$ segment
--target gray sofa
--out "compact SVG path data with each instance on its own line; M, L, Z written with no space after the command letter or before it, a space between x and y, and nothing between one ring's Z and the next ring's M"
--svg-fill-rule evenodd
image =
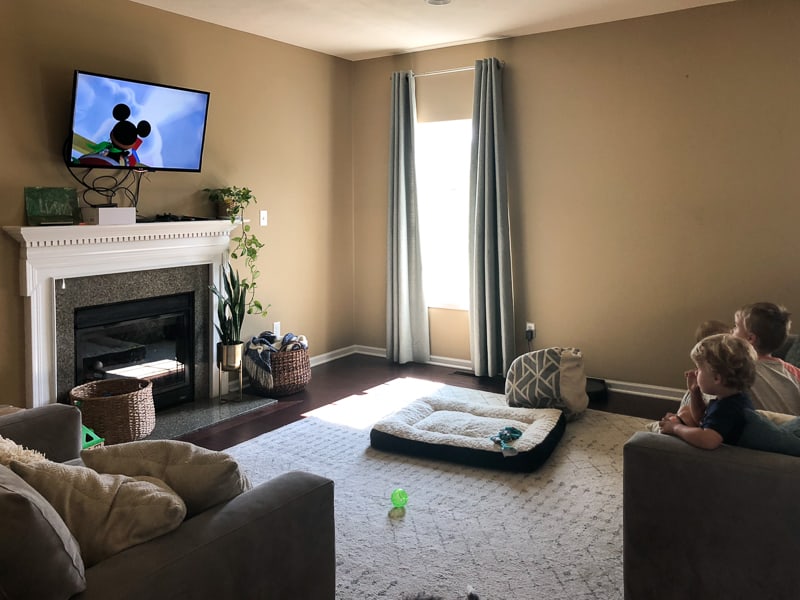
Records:
M99 599L132 600L168 598L195 599L213 598L282 599L333 599L335 594L335 547L333 481L305 472L290 472L277 477L183 522L177 529L153 540L129 548L86 569L86 590L73 597L82 600ZM51 460L65 462L78 458L81 447L81 424L79 410L67 405L51 405L0 416L0 435L27 447L41 451ZM6 564L1 567L7 575L15 569L36 570L37 564ZM0 571L0 599L22 597L9 595L2 584L4 575ZM5 515L0 514L0 530L6 531ZM17 477L11 470L1 466L6 476Z
M699 450L675 437L647 432L636 432L624 446L624 596L628 600L714 598L758 600L799 598L797 558L800 554L800 512L796 509L800 494L800 458L725 445L713 451Z

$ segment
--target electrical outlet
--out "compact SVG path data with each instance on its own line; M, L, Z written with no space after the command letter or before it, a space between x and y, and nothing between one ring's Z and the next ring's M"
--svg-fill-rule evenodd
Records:
M273 323L273 330L272 330L276 337L280 337L281 335L281 322L277 321Z
M536 334L535 324L532 322L527 322L526 324L525 337L528 342L530 342L535 338Z
M267 226L268 222L268 215L267 210L261 210L260 213L260 226Z

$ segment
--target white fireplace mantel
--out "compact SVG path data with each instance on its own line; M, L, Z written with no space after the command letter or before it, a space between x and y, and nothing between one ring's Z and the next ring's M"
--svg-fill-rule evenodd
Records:
M55 286L59 280L77 277L206 264L211 265L210 283L220 284L222 268L229 256L230 231L239 225L226 220L146 223L106 226L92 225L21 227L3 227L5 231L20 243L20 294L25 298L26 344L26 405L30 408L55 402L57 391ZM217 366L212 364L209 373L209 394L218 394ZM208 341L208 356L215 356L216 336L212 333ZM209 322L214 323L216 311L210 308Z

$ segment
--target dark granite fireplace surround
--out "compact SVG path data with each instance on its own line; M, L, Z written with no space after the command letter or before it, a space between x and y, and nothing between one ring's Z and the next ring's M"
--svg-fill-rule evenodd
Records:
M209 265L190 266L61 279L55 282L57 396L59 402L69 402L69 390L79 383L75 381L75 311L80 308L187 293L193 294L194 302L194 400L209 399L210 393L208 387L210 363L207 349L210 332L209 315Z

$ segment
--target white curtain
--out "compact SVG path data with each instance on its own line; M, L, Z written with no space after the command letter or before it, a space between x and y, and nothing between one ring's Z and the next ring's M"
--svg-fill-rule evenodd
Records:
M478 376L506 375L515 354L513 296L503 113L502 82L502 64L496 57L476 61L473 107L473 131L470 179L469 254L470 264L470 345L474 373Z
M386 350L388 359L401 364L409 362L428 362L430 358L430 348L428 315L423 290L414 158L414 128L416 120L416 109L414 79L412 72L397 72L392 74L392 86L387 241L387 315Z

